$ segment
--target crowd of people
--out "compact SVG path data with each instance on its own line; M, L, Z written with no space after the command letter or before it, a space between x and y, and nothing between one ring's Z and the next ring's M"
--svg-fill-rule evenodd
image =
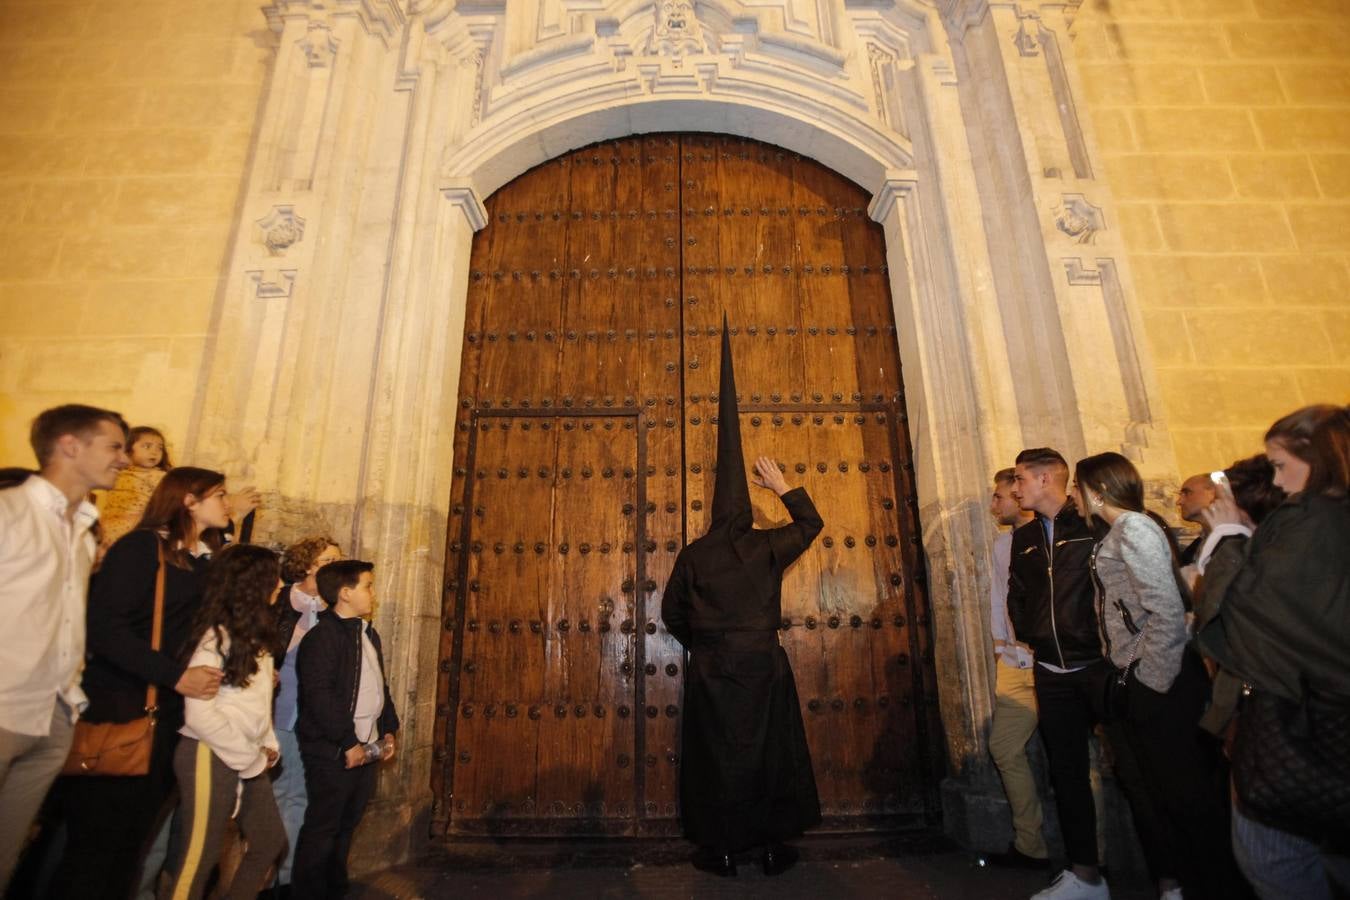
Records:
M5 470L0 481L0 600L9 623L0 640L0 893L59 898L199 898L212 888L222 897L331 898L345 893L351 838L375 789L378 762L394 759L399 722L387 681L379 636L370 623L375 603L372 562L344 559L338 543L325 536L304 537L281 553L250 544L239 526L260 501L253 487L229 495L223 474L203 468L170 465L164 435L152 427L129 428L118 413L81 404L48 409L33 421L30 435L39 470ZM232 872L219 865L232 818L244 848ZM23 884L10 882L24 853ZM30 841L40 815L40 840Z
M1026 748L1034 732L1041 735L1068 865L1037 897L1069 900L1110 897L1099 854L1097 806L1090 779L1090 739L1099 725L1160 898L1329 898L1350 891L1350 479L1350 407L1323 405L1302 408L1276 421L1265 434L1265 453L1183 481L1176 501L1181 517L1200 526L1199 536L1182 551L1164 521L1145 508L1145 484L1136 467L1120 453L1102 453L1070 464L1052 448L1027 449L995 476L990 510L1004 531L993 546L991 629L997 661L996 701L989 743L1012 813L1013 841L990 862L1020 868L1050 868L1041 805Z
M43 839L27 848L24 890L38 896L198 898L211 887L230 898L343 896L351 838L374 791L378 761L394 758L399 727L373 617L373 564L348 558L328 536L304 536L280 555L249 543L239 524L260 502L252 487L230 495L218 471L170 464L164 435L96 407L69 405L44 411L31 425L38 470L0 473L0 598L9 625L0 639L0 889L9 884L41 813ZM1007 792L1015 836L994 864L1049 869L1051 858L1027 742L1041 734L1068 865L1037 898L1108 898L1090 770L1090 740L1099 725L1161 898L1329 898L1350 884L1350 407L1323 405L1296 410L1269 427L1264 453L1182 482L1177 511L1201 532L1183 551L1163 519L1145 508L1145 481L1127 457L1104 452L1070 464L1052 448L1028 448L994 478L991 511L1005 531L993 546L991 617L998 678L989 746ZM820 820L792 675L776 639L781 574L821 529L806 492L788 487L772 459L760 458L755 483L779 494L795 522L765 533L752 529L737 428L721 427L713 528L680 555L662 609L668 628L692 653L686 691L684 805L700 868L734 876L736 852L762 845L765 873L777 875L797 859L783 841ZM231 819L245 848L232 872L218 873ZM768 749L753 767L744 755L746 724L768 715L754 739ZM745 702L750 670L765 704ZM725 341L723 394L735 395Z

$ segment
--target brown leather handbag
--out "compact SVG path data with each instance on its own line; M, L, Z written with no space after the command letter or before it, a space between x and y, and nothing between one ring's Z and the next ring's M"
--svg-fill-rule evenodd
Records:
M148 775L157 720L157 686L152 683L147 686L145 716L126 722L91 723L81 720L76 722L72 745L62 771L64 775L139 776ZM159 544L151 645L153 650L159 650L161 641L165 584L165 563L163 545Z

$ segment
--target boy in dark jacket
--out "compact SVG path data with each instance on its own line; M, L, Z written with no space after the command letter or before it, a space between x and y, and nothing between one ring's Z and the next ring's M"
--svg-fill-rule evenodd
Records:
M298 648L299 712L296 733L303 762L308 805L298 839L291 880L293 898L327 898L344 896L348 887L347 859L352 837L376 786L375 759L393 759L399 722L387 684L379 636L367 619L374 610L373 563L347 559L324 566L317 574L317 587L328 606Z

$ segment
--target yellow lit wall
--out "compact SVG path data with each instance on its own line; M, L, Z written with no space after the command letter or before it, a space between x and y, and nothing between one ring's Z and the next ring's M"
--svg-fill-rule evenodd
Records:
M37 411L59 402L84 401L118 409L134 424L159 424L174 445L184 439L266 70L271 36L254 0L0 0L0 255L0 465L32 465L26 424Z
M1260 432L1278 415L1305 402L1350 400L1350 25L1349 0L1084 0L1073 36L1088 112L1119 208L1147 332L1184 475L1258 450ZM272 41L255 0L0 0L0 210L0 465L29 463L25 423L47 405L79 399L120 409L134 423L160 424L174 445L185 437Z
M1100 152L1116 200L1183 476L1259 451L1261 433L1277 416L1305 403L1350 401L1350 58L1350 3L1345 0L1086 0L1075 24L1074 44Z

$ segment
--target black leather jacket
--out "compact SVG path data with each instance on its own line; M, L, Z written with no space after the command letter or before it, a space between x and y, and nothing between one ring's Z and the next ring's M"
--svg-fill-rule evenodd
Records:
M1048 545L1043 516L1038 513L1035 519L1013 531L1007 608L1017 639L1033 648L1036 659L1065 669L1087 665L1102 659L1104 655L1090 567L1090 557L1104 530L1091 528L1069 500L1054 517L1053 547Z

